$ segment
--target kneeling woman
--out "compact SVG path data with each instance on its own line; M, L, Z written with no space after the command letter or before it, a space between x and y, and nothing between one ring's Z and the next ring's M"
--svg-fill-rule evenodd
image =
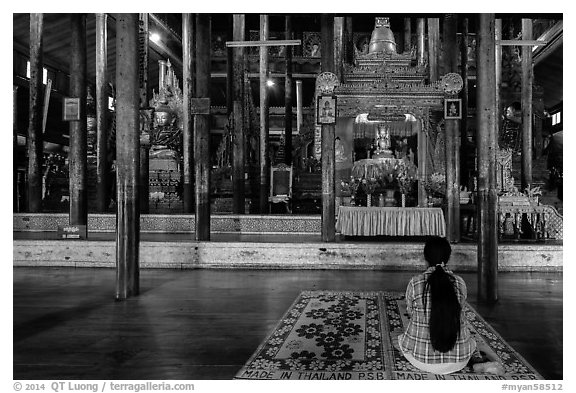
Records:
M410 321L404 334L399 335L398 339L400 349L407 360L416 367L424 371L437 374L446 374L458 371L465 367L476 350L476 343L469 331L463 309L467 295L467 288L463 279L445 268L451 254L451 246L445 238L433 237L426 242L424 249L424 256L429 266L425 272L414 277L410 280L406 292L407 311L410 317Z

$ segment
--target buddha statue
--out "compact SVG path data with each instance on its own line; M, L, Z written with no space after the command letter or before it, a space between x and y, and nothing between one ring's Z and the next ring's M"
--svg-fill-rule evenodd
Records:
M154 115L154 123L150 135L150 158L179 159L182 142L182 132L176 124L176 116L172 109L163 102L155 108Z
M375 143L376 149L374 153L373 158L388 158L392 157L391 146L391 141L390 130L388 126L384 125L380 125L377 130L377 135Z

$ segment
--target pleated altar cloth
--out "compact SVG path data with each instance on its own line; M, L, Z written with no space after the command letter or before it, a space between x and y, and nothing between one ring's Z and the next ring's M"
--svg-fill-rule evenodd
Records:
M445 237L446 233L446 225L443 212L441 208L425 208L411 207L407 208L395 207L364 207L340 206L335 230L343 235L356 236L375 236L379 235L392 236L427 236L434 235Z

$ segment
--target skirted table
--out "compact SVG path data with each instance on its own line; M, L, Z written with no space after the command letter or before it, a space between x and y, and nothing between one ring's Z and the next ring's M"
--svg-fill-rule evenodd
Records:
M336 226L336 231L347 236L427 236L434 235L446 237L446 225L443 212L441 208L425 208L411 207L407 208L395 207L364 207L340 206Z

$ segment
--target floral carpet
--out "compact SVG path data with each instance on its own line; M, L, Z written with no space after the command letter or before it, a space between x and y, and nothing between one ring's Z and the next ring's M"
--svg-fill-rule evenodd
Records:
M407 317L403 294L387 292L306 291L301 293L268 338L264 341L242 369L236 375L236 379L309 380L382 380L391 379L414 380L437 379L466 380L507 379L533 380L542 378L519 354L515 352L475 310L468 306L465 311L472 333L480 348L486 349L484 355L490 360L497 360L504 366L505 376L475 373L470 366L450 375L438 375L420 371L411 365L392 344L398 335L406 329Z

